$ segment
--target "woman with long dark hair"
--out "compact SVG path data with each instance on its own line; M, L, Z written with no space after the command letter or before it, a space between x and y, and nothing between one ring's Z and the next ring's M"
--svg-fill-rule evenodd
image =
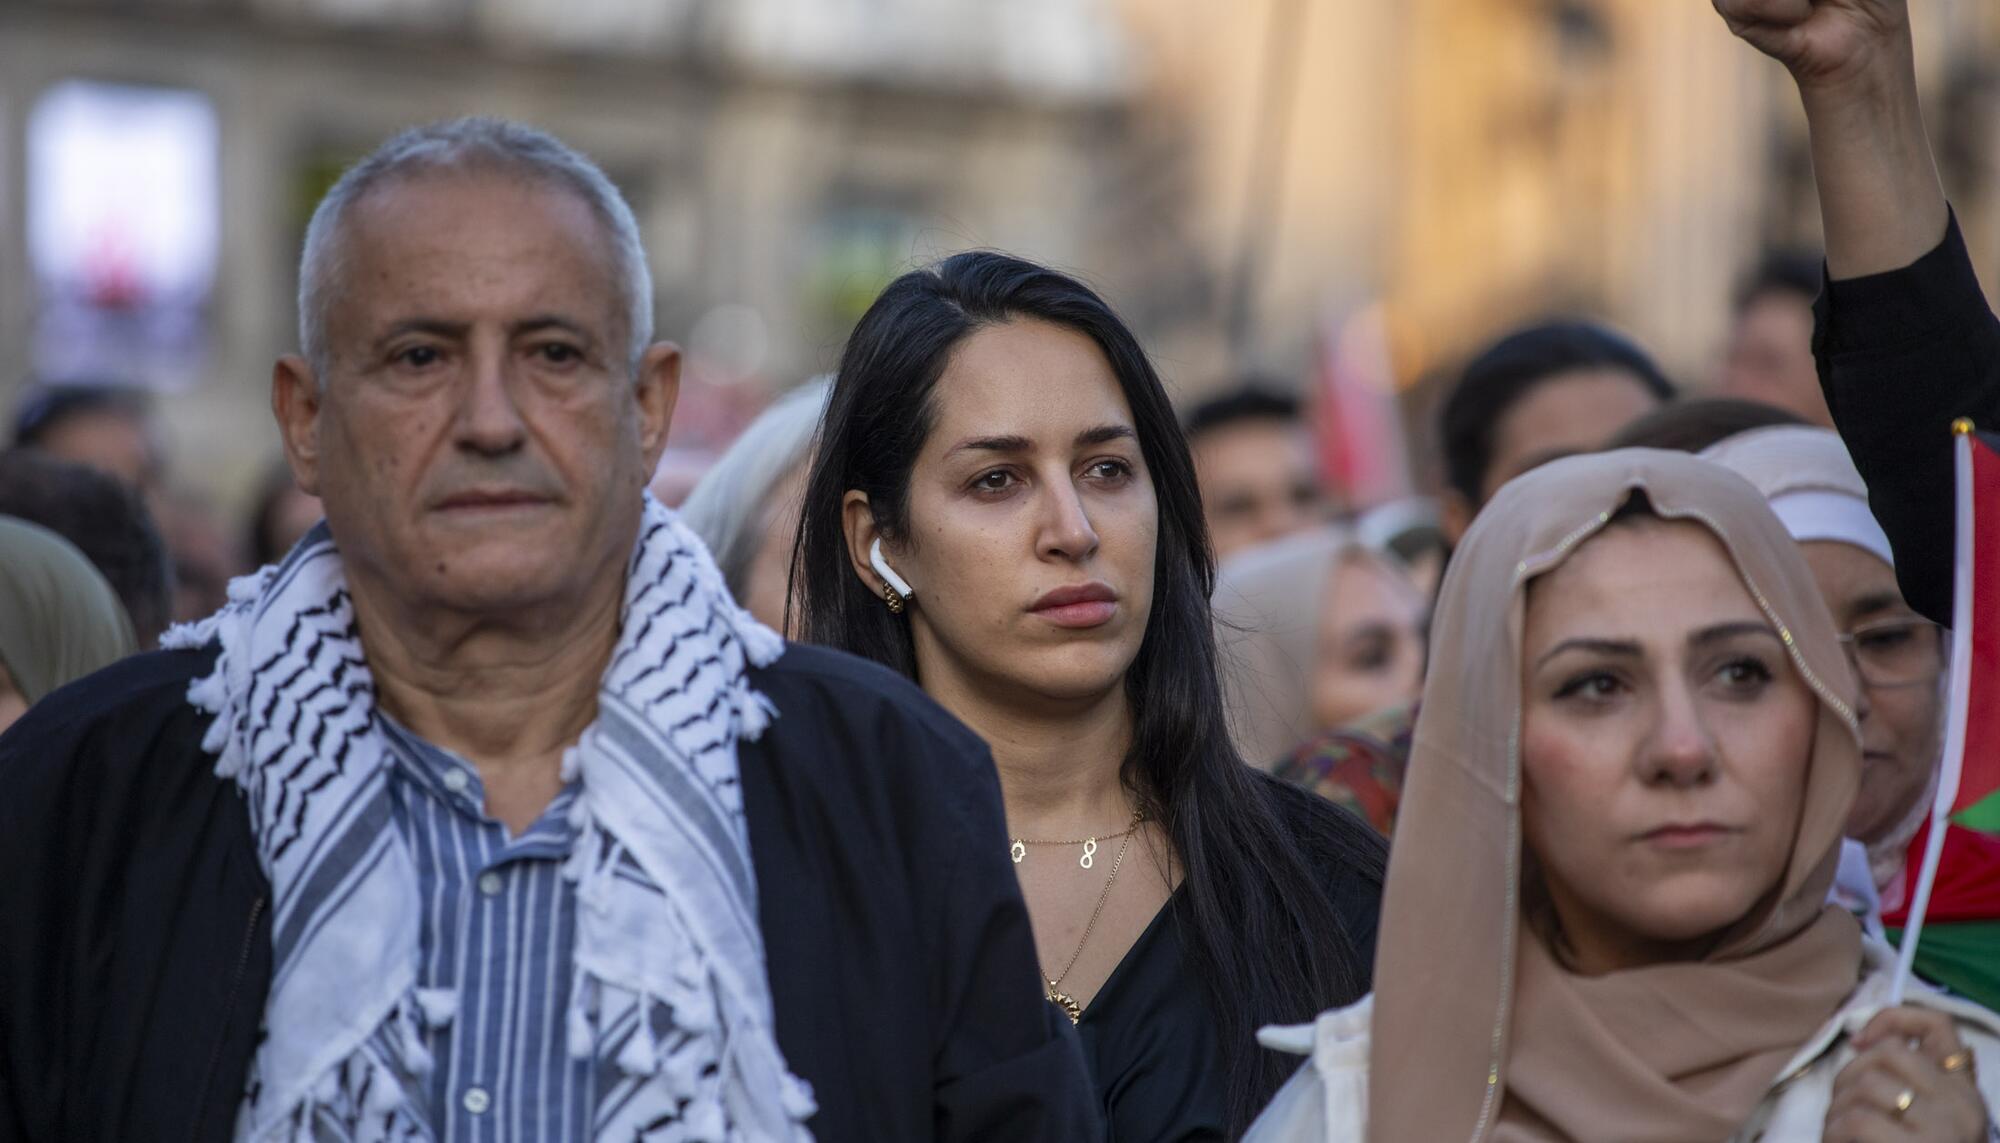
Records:
M1310 1014L1367 991L1384 858L1381 840L1355 818L1247 767L1232 748L1224 722L1209 604L1215 574L1189 452L1161 383L1133 335L1101 299L1072 278L1009 256L975 251L898 278L863 316L844 350L808 486L794 571L803 637L875 659L909 676L991 744L1003 790L1014 858L1035 928L1047 995L1076 1021L1114 1140L1208 1140L1238 1135L1289 1069L1252 1039L1257 1025Z

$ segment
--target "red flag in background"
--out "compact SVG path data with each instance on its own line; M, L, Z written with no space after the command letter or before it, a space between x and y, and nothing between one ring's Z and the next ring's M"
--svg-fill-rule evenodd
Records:
M1958 434L1961 467L1969 467L1971 510L1960 509L1961 520L1970 515L1971 530L1970 559L1957 567L1959 602L1966 610L1954 615L1955 623L1970 625L1969 663L1953 663L1954 684L1962 668L1968 676L1965 738L1957 789L1949 808L1952 822L1985 832L2000 833L2000 436L1968 429Z
M1899 1003L1912 970L1987 1005L2000 1003L2000 838L1993 835L2000 823L2000 437L1974 431L1968 420L1953 425L1955 454L1954 603L1946 732L1933 811L1919 838L1920 858L1908 872L1908 908L1882 917L1902 948L1890 1003Z
M1386 309L1379 301L1353 311L1340 320L1330 318L1322 325L1311 412L1321 475L1336 502L1354 513L1411 495L1412 487Z

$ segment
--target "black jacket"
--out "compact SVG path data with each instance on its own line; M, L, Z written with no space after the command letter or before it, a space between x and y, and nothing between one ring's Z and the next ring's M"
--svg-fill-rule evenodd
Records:
M2000 325L1985 300L1954 216L1940 245L1907 268L1855 279L1826 282L1816 307L1815 353L1823 389L1839 431L1869 489L1871 508L1890 539L1902 592L1913 608L1939 624L1952 623L1954 499L1952 420L1968 416L1983 430L2000 429Z
M1098 1135L1091 1088L1069 1025L1041 997L1029 922L1009 860L998 784L986 746L900 677L827 649L796 646L752 679L781 712L767 733L741 749L741 775L780 1045L792 1070L813 1085L821 1110L809 1125L820 1140L1087 1139ZM0 743L0 1142L227 1140L242 1094L272 969L266 883L239 793L198 745L209 720L186 701L188 682L209 672L214 653L179 651L134 657L46 697Z

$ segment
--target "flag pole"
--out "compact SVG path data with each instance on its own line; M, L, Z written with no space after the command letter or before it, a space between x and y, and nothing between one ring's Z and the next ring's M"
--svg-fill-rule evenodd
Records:
M1961 417L1953 422L1955 471L1954 584L1951 660L1946 733L1927 840L1899 949L1899 959L1887 1004L1901 1005L1911 975L1923 925L1935 882L1951 813L1960 785L1967 731L1972 665L1971 661L1974 531L1972 421Z

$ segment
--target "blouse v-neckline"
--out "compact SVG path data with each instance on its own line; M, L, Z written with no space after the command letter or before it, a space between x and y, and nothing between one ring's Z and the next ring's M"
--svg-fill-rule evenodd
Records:
M1172 913L1185 885L1184 881L1173 889L1140 934L1128 948L1081 1012L1077 1023L1090 1022L1093 1015L1100 1012L1105 997L1115 992L1128 970L1158 937L1158 933Z

